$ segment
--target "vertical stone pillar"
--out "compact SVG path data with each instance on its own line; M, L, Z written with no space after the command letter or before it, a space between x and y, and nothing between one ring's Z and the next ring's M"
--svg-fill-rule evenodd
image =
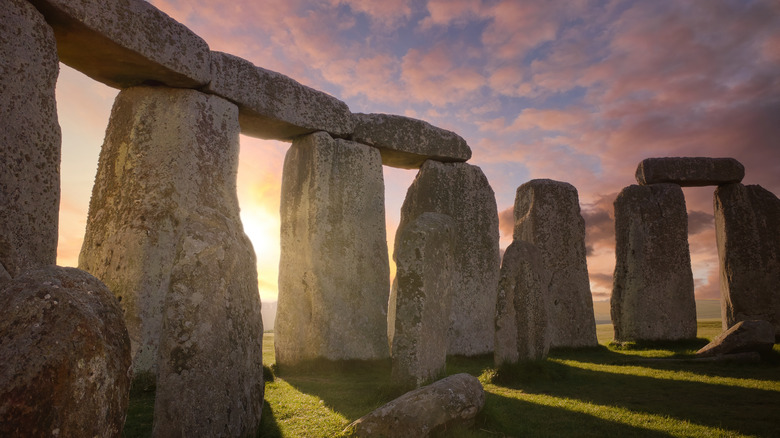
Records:
M570 184L546 179L536 179L521 185L517 190L514 211L514 240L522 240L532 243L540 250L544 264L551 274L548 290L548 314L551 324L551 347L580 347L597 345L594 314L588 274L584 240L585 228L579 205L577 189Z
M687 236L687 212L682 189L677 184L655 184L646 186L631 185L623 189L614 202L616 238L616 262L611 303L611 314L615 332L615 340L620 342L643 340L675 340L696 338L697 328L693 280Z
M327 133L318 132L295 139L285 158L281 199L281 245L278 306L275 327L275 347L277 364L281 366L294 365L303 361L318 358L333 360L388 358L386 317L389 291L389 266L386 237L384 205L384 187L381 159L378 149L348 141L331 138Z
M55 87L59 70L59 61L53 32L41 15L29 2L22 0L0 0L0 98L0 245L8 247L0 249L0 280L13 278L26 269L56 263L60 190L60 167L61 133L57 118Z
M428 160L422 166L417 176L407 192L402 208L399 230L425 212L435 212L451 216L455 221L455 239L452 301L448 339L448 355L475 355L493 352L496 295L500 266L498 222L498 215L494 192L480 168L466 163L444 163Z
M394 256L397 266L397 273L390 300L392 312L387 316L394 326L392 341L392 380L398 384L420 386L441 377L445 371L446 357L454 263L453 254L455 224L451 217L435 213L424 213L400 231Z
M543 262L541 252L531 243L519 240L508 246L503 258L499 283L495 321L496 325L494 360L496 366L524 361L546 359L550 346L550 324L548 316L548 287L550 280L550 274Z
M115 101L100 158L79 265L105 282L121 301L132 342L135 370L157 372L154 436L230 436L255 435L258 426L263 399L262 362L262 326L254 252L240 222L236 186L239 128L237 107L226 100L192 90L155 87L139 87L122 90Z
M714 197L716 235L720 264L722 320L724 331L742 320L764 320L774 324L776 337L780 338L780 201L775 195L758 185L727 184L717 188Z

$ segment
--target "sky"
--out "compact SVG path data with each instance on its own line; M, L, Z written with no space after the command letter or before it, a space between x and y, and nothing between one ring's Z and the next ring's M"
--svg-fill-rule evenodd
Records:
M621 189L634 183L635 168L643 158L671 156L734 157L746 166L745 184L758 184L780 196L780 3L776 0L553 0L539 1L507 0L233 0L151 0L154 5L201 36L213 50L231 53L345 101L353 112L398 114L421 119L464 136L474 154L469 162L482 168L495 192L499 212L502 249L511 242L513 203L517 187L534 178L546 178L568 182L577 187L586 229L587 259L594 301L609 299L615 262L613 202ZM58 109L63 135L62 186L58 264L76 267L98 158L116 91L62 65L57 88ZM282 166L288 143L242 137L238 183L242 221L258 257L259 288L263 302L276 301L279 252L279 206ZM684 189L689 216L689 241L697 299L719 299L718 264L712 205L713 187ZM385 168L388 241L392 243L405 194L417 171Z

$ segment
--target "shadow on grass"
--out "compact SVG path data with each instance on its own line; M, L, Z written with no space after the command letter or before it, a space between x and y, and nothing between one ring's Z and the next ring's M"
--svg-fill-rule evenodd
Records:
M266 401L263 405L261 416L259 437L268 438L282 438L283 436L272 410L271 406Z
M492 379L494 384L529 394L539 394L559 398L577 400L595 405L611 406L639 413L644 413L681 420L708 427L726 429L748 435L765 436L775 436L780 427L780 418L775 414L780 403L780 392L769 389L747 388L733 385L661 378L620 373L619 365L614 372L590 370L555 361L548 361L498 369ZM760 379L777 380L779 368L764 364L722 364L682 363L678 362L674 364L630 364L644 368L686 372L695 375L726 374L745 379ZM579 355L570 351L562 355L568 360L587 362L592 353L586 352ZM601 354L595 363L602 364L615 358L616 352ZM511 404L516 402L510 399L500 402ZM486 404L486 411L505 408L491 408ZM490 421L501 421L491 417ZM551 424L547 419L544 424Z
M276 375L283 379L299 391L320 398L328 408L353 421L376 408L401 395L410 389L393 385L390 380L391 364L389 360L360 361L356 360L344 361L313 360L294 367L286 367L276 370Z

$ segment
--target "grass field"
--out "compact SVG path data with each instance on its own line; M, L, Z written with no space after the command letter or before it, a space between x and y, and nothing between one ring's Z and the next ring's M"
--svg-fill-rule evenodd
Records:
M547 361L526 364L512 369L493 370L491 357L448 357L447 374L467 372L480 377L486 392L486 403L473 428L446 431L442 436L463 437L598 437L609 436L670 437L738 437L745 436L780 437L780 350L777 345L772 355L761 363L710 363L652 360L660 358L689 358L692 353L721 331L719 320L699 320L699 340L678 343L637 346L624 350L607 344L613 338L610 324L597 325L600 347L577 350L554 350ZM399 395L400 391L389 384L389 362L340 364L320 363L313 369L284 373L267 382L261 437L337 437L347 424ZM133 390L125 437L150 436L154 393L147 384L138 384ZM273 333L264 335L264 363L274 370Z

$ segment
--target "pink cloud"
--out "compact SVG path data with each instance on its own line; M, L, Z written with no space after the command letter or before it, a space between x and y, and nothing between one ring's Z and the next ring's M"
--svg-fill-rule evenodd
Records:
M387 29L392 29L400 23L409 19L412 13L411 0L331 0L332 4L347 4L353 11L367 14L372 20Z

